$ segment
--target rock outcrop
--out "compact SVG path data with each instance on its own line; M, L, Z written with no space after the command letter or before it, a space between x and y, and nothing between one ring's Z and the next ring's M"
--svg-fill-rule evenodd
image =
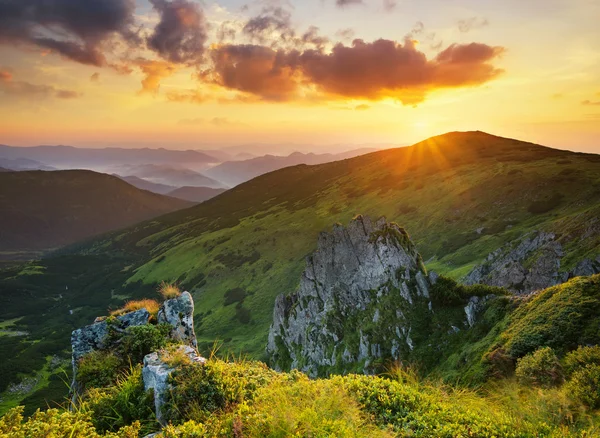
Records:
M347 228L337 224L331 233L322 233L319 237L317 251L307 259L298 291L289 296L280 295L276 300L273 319L268 339L267 352L274 367L280 369L297 368L313 376L333 371L341 372L356 371L369 372L374 361L381 359L399 359L415 347L411 337L411 310L418 306L423 312L430 312L429 290L431 285L420 256L406 232L396 224L387 223L383 218L374 223L368 218L360 216L350 222Z
M183 292L180 296L174 299L166 301L162 306L158 313L158 323L169 323L173 328L170 336L177 341L195 348L197 347L197 342L195 333L193 316L194 312L194 302L189 292Z
M600 273L600 254L595 260L585 259L571 270L561 270L561 261L564 255L564 249L554 233L538 232L533 232L491 253L482 264L474 268L464 279L464 284L484 284L506 288L514 292L524 294L544 289L565 282L571 277Z
M109 333L109 323L111 331L122 332L131 327L149 324L150 314L145 308L140 310L124 314L113 318L100 321L72 332L71 338L72 352L73 380L70 390L75 398L80 389L77 380L78 365L81 358L92 351L105 349L107 337ZM158 311L158 322L172 325L171 338L179 343L189 346L194 349L198 346L194 330L193 321L194 304L191 296L188 292L184 292L178 297L164 302Z
M168 364L164 357L165 352L155 352L148 355L144 358L142 374L145 388L146 391L152 390L154 395L155 413L158 422L163 426L166 424L164 408L166 401L168 392L171 387L169 382L169 378L174 368ZM197 351L193 348L186 345L179 346L179 352L185 354L193 363L204 364L206 359L198 355Z

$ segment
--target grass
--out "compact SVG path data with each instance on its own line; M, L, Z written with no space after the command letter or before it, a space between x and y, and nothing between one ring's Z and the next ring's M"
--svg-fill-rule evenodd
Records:
M160 308L160 304L156 300L148 299L141 300L135 300L126 302L122 308L109 312L113 316L118 316L143 309L145 309L152 315L156 316Z
M160 285L158 290L163 299L167 300L176 298L180 296L181 292L178 286L174 283L163 282L162 281Z

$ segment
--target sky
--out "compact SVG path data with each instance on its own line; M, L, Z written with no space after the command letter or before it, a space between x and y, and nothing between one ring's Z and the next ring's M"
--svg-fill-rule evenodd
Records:
M256 0L205 0L1 0L0 5L0 143L12 145L66 144L83 147L129 147L202 148L251 143L290 143L320 145L325 153L328 145L410 144L449 131L478 130L564 149L600 153L600 7L600 0Z

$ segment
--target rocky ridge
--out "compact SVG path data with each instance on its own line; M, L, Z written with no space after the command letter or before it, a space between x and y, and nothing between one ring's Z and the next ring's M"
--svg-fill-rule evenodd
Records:
M564 253L563 246L554 233L537 231L524 235L519 239L504 246L489 254L484 262L473 269L464 279L463 283L468 285L477 284L484 284L506 288L516 293L525 294L540 290L566 282L568 279L579 276L589 276L600 272L600 254L594 259L584 259L571 270L561 270L561 263Z
M366 217L358 216L346 227L335 225L331 233L322 233L319 238L317 251L308 257L298 290L289 296L281 295L276 299L273 320L268 339L267 353L273 366L278 369L297 368L312 376L327 374L331 372L372 372L376 364L386 360L399 360L408 356L415 347L412 319L418 314L429 314L433 312L430 290L437 278L436 274L428 275L418 252L404 229L382 218L375 222ZM459 325L465 329L472 325L481 306L474 303L466 307Z

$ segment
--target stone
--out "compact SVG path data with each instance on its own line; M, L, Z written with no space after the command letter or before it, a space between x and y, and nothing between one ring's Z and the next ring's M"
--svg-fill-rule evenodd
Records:
M331 233L320 233L317 249L306 261L306 268L302 274L298 290L289 296L277 296L268 341L267 352L275 369L298 368L312 376L317 376L323 367L342 366L348 370L361 365L364 372L370 372L369 364L380 358L399 358L401 351L414 349L409 321L405 317L406 311L417 302L427 309L431 284L419 254L405 231L397 225L388 223L382 218L374 223L368 217L358 216L345 227L336 224ZM348 319L359 320L361 325L374 325L382 335L377 339L357 328L355 332L356 342L349 342L343 327ZM399 332L403 348L398 342L395 331Z
M154 395L155 413L158 422L164 427L167 422L165 417L164 406L167 400L167 395L172 386L169 384L169 378L175 369L165 362L163 358L163 352L155 352L145 356L143 363L142 378L143 376L144 387L146 391L152 390ZM181 345L178 349L190 358L191 362L201 365L205 363L206 359L198 355L197 351L193 348L187 345Z
M162 305L158 313L158 323L169 323L173 328L170 336L175 340L197 349L197 342L195 333L193 316L194 312L194 302L189 292L183 292L179 297L166 301Z
M564 250L556 235L551 233L536 231L524 235L520 238L489 254L483 263L475 267L464 279L464 284L484 284L506 288L518 294L527 294L560 284L575 276L586 275L592 275L600 272L600 256L595 260L582 260L572 271L561 271L561 261L564 256Z

